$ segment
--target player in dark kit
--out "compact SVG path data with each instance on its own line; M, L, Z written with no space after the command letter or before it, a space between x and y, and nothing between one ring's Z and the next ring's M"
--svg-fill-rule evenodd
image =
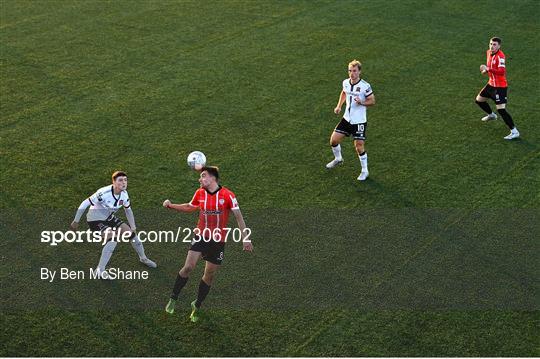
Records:
M234 193L219 184L219 172L217 167L208 166L202 168L199 180L201 187L195 193L191 202L182 204L173 204L168 200L164 200L163 207L182 212L189 212L200 211L197 228L193 231L196 237L192 242L186 258L185 263L178 273L170 299L166 307L168 313L173 314L176 302L180 292L187 282L190 275L200 258L206 261L204 273L200 282L197 299L191 303L192 311L190 317L192 322L198 321L198 311L202 303L208 294L216 273L223 261L225 243L230 232L225 229L228 222L228 215L231 210L237 221L241 234L244 251L253 252L253 247L249 238L249 231L246 227L244 220Z
M486 122L497 119L497 115L492 111L487 101L489 98L495 101L497 111L501 116L506 124L511 130L510 134L503 138L507 140L518 138L520 134L516 127L510 114L506 111L507 95L506 64L506 60L505 55L500 48L501 46L501 38L494 37L490 39L489 49L487 51L487 56L486 65L480 65L480 73L489 75L489 82L476 97L476 102L480 108L486 112L487 116L483 117L482 121Z

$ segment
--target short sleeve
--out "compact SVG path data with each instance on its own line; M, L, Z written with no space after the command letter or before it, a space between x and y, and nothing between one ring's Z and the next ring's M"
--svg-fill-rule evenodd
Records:
M505 68L505 59L506 58L500 57L498 59L498 67L501 68Z
M371 85L368 84L365 90L364 91L364 96L367 97L373 94L373 89L372 91Z
M88 198L92 206L103 202L103 195L104 195L101 189L97 191L92 195Z
M235 195L233 192L229 191L227 195L227 201L230 209L239 209L239 205Z
M197 190L194 195L190 203L192 206L199 207L200 201L200 190Z
M128 196L126 192L127 199L126 197L126 200L124 200L123 205L124 208L130 208L131 204L129 196Z

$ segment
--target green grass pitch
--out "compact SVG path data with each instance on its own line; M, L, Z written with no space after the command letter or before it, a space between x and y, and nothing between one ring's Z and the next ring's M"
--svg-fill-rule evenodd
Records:
M37 1L0 0L0 204L1 356L539 356L540 150L540 65L540 8L537 1L235 1L213 2L177 1ZM236 192L248 225L253 229L254 255L242 254L239 245L228 245L225 262L205 304L203 321L195 326L188 321L189 303L195 295L201 267L190 280L172 317L163 310L186 251L185 245L148 243L145 251L160 264L147 281L76 281L48 283L39 279L39 267L85 269L96 265L101 247L96 244L48 246L38 240L42 229L66 229L80 201L107 182L113 170L123 169L129 173L129 191L139 229L170 229L194 226L195 216L170 214L160 207L163 200L188 201L197 187L196 175L185 166L185 155L199 149L222 170L223 184ZM368 110L369 181L356 182L360 167L350 139L343 142L344 165L330 172L323 167L332 158L328 139L339 118L332 113L350 60L357 58L363 62L363 77L372 85L378 104ZM485 123L473 99L487 80L479 72L490 36L501 36L506 55L509 86L509 109L523 137L516 141L503 141L508 131L501 120ZM125 269L142 269L129 245L119 245L110 264Z

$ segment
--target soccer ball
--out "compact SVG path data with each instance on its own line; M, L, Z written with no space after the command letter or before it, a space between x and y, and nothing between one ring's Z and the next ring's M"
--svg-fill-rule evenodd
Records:
M188 155L187 159L187 163L190 168L194 170L199 170L203 168L205 166L206 162L206 157L203 152L197 151L193 151Z

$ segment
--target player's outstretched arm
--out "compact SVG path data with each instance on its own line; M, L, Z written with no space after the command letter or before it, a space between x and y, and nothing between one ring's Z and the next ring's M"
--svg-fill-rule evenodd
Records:
M238 207L237 209L232 209L232 211L237 221L239 229L241 230L241 233L243 245L243 250L245 251L252 252L253 250L253 246L251 242L251 238L249 238L250 231L246 231L246 225L242 215L241 211Z
M86 210L91 204L90 200L87 198L82 202L78 208L74 219L70 226L72 230L77 230L79 223L80 219Z
M194 206L189 203L179 204L175 204L171 203L171 201L167 199L163 203L163 207L175 210L180 212L184 212L188 213L196 211L199 209L197 206Z

